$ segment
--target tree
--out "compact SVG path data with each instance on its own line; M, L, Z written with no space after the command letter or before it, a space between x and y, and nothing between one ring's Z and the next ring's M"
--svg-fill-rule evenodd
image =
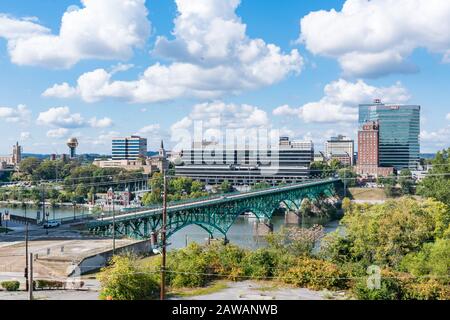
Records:
M402 198L398 200L392 200L380 205L352 204L351 211L346 213L341 222L345 229L345 236L339 234L334 240L334 244L341 245L343 237L348 243L349 251L349 258L353 261L358 261L367 266L373 264L384 266L397 267L406 254L420 251L424 243L432 241L444 235L450 223L450 212L444 204L431 199L424 201L419 201L409 198Z
M21 172L25 173L29 175L32 175L34 171L38 168L40 164L40 160L34 157L30 157L22 160L19 167Z
M312 214L313 209L313 205L310 199L306 198L302 201L300 208L300 211L303 217L304 216L311 216Z
M340 160L336 159L332 159L329 164L330 169L334 172L342 168L343 168L343 166Z
M404 258L401 263L402 270L409 272L415 276L420 276L431 275L441 277L447 277L450 273L450 239L438 239L433 243L425 243L421 251L408 254Z
M223 182L220 187L222 193L229 193L233 191L233 186L232 188L231 182L230 184L227 180Z
M387 197L393 197L395 193L396 180L397 178L394 174L390 174L388 177L384 177L382 176L378 178L378 183L383 185L384 186L384 190Z
M164 178L162 174L162 173L157 172L153 174L150 180L150 185L152 190L154 189L158 189L163 190Z
M114 256L109 267L103 268L101 272L98 276L101 286L100 299L125 300L147 300L156 298L159 291L159 286L152 274L144 272L139 266L136 258L132 256Z
M347 168L343 168L343 169L338 170L338 174L340 179L346 183L344 184L348 187L352 187L356 186L356 182L357 174L351 169Z
M349 212L351 209L352 203L350 199L351 198L345 197L342 201L342 208L344 211L345 212Z
M150 192L145 193L142 199L142 202L144 206L150 206L163 203L162 202L162 198L161 189L155 188L157 189L154 189Z
M270 187L270 184L264 181L263 182L257 183L252 187L253 190L257 190L266 189Z
M413 192L414 180L413 180L411 171L408 169L402 169L400 173L399 182L402 192L402 194L407 195L411 194Z
M310 166L311 173L313 176L322 177L326 177L331 176L332 172L332 170L330 166L325 162L317 161L313 162L312 162Z
M170 192L174 194L182 195L186 194L190 194L191 192L192 183L193 183L192 179L185 177L178 177L180 178L171 179L169 185Z
M204 184L202 182L198 181L193 181L191 187L191 192L194 193L202 192L204 188Z
M429 175L419 183L417 190L417 194L424 197L428 197L433 198L446 204L450 207L450 148L437 153L436 156L432 161L433 168L429 171Z

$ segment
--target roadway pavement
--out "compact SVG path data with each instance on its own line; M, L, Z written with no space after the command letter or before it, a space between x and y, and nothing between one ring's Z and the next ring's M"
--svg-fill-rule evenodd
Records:
M62 280L66 278L67 274L71 272L75 265L85 258L91 256L107 251L112 250L112 239L99 238L85 235L76 230L72 230L69 225L64 225L57 228L47 230L42 228L42 226L30 226L29 231L29 245L28 252L33 253L35 258L34 267L35 278L54 279ZM0 279L13 279L17 276L22 282L25 266L25 234L23 225L12 225L14 231L6 235L2 234L0 237ZM129 245L136 242L135 240L123 239L116 239L116 248Z

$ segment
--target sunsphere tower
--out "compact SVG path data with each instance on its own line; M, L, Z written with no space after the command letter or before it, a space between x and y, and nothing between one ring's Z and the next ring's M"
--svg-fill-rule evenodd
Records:
M79 144L77 138L71 137L67 142L67 146L69 147L70 151L70 158L73 159L76 157L76 148L77 148Z

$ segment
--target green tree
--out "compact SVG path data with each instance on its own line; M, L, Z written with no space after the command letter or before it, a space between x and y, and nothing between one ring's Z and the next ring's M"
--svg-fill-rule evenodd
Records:
M337 245L341 247L343 238L347 243L349 261L357 261L366 266L373 264L384 266L397 267L405 255L414 252L419 252L425 242L430 242L443 235L448 227L450 212L445 205L434 200L419 201L408 198L402 198L398 200L392 200L380 205L363 205L353 204L350 212L347 212L341 222L345 230L345 236L339 232L326 246L332 252L338 251L330 247Z
M159 287L158 283L150 273L146 273L138 264L136 258L131 256L114 256L109 267L103 268L101 272L98 276L101 286L100 299L125 300L147 300L156 298L159 291Z
M352 169L348 168L344 168L337 171L340 179L344 182L347 187L352 187L356 186L356 181L357 175Z
M407 271L416 276L420 276L431 275L440 277L444 277L445 281L449 282L450 280L445 278L450 274L450 239L438 239L433 243L425 243L422 249L418 252L411 253L405 256L401 263L401 266L403 270Z
M390 174L390 175L386 177L382 176L377 179L377 181L378 183L383 185L384 190L387 197L393 197L395 194L395 189L397 177L393 174Z
M446 204L450 207L450 148L446 149L437 153L435 158L432 161L433 168L429 171L429 175L419 183L417 190L417 194L424 197L428 197L433 198Z
M158 204L161 204L163 199L162 198L162 193L161 189L157 189L154 189L150 192L145 193L142 199L142 202L144 206L150 206Z
M307 217L312 215L313 211L313 204L310 199L306 198L302 201L300 208L300 211L302 215Z
M413 190L414 182L411 171L408 169L402 169L400 173L399 182L402 192L402 194L407 195L412 194Z
M19 167L20 171L27 174L31 176L35 170L39 167L40 163L40 160L34 157L30 157L22 160Z
M344 211L345 212L349 212L351 209L352 203L350 199L351 198L345 197L342 201L342 208Z
M193 181L191 187L191 192L194 193L202 192L203 191L205 186L204 185L202 182L198 181Z
M225 181L221 184L220 189L222 193L229 193L233 191L233 187L232 187L231 183L226 180L227 181Z
M171 179L170 182L170 192L173 194L181 195L186 194L190 194L191 192L192 183L193 183L192 179L185 177L178 177L180 178Z
M264 181L263 182L255 183L257 184L253 185L252 189L254 190L258 190L270 188L270 184Z

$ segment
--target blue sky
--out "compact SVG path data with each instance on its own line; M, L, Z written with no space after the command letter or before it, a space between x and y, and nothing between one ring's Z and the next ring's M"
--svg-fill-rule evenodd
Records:
M0 154L7 154L18 139L26 152L57 153L67 152L64 141L72 135L80 139L80 152L109 153L111 136L138 133L149 138L149 149L156 149L162 137L170 147L177 143L171 140L175 128L192 129L192 121L203 120L209 130L216 129L210 120L220 117L222 126L250 127L255 126L277 128L294 138L314 140L317 149L321 149L325 139L331 135L342 133L355 137L357 128L355 113L357 104L379 98L387 102L420 104L422 108L422 152L433 152L448 146L450 139L450 64L449 5L447 0L434 1L434 6L421 11L423 20L414 16L414 10L400 1L374 0L369 3L363 0L315 1L204 0L195 2L191 0L132 0L133 6L125 8L123 0L36 0L0 1L0 135ZM416 6L426 4L425 0L413 0Z

